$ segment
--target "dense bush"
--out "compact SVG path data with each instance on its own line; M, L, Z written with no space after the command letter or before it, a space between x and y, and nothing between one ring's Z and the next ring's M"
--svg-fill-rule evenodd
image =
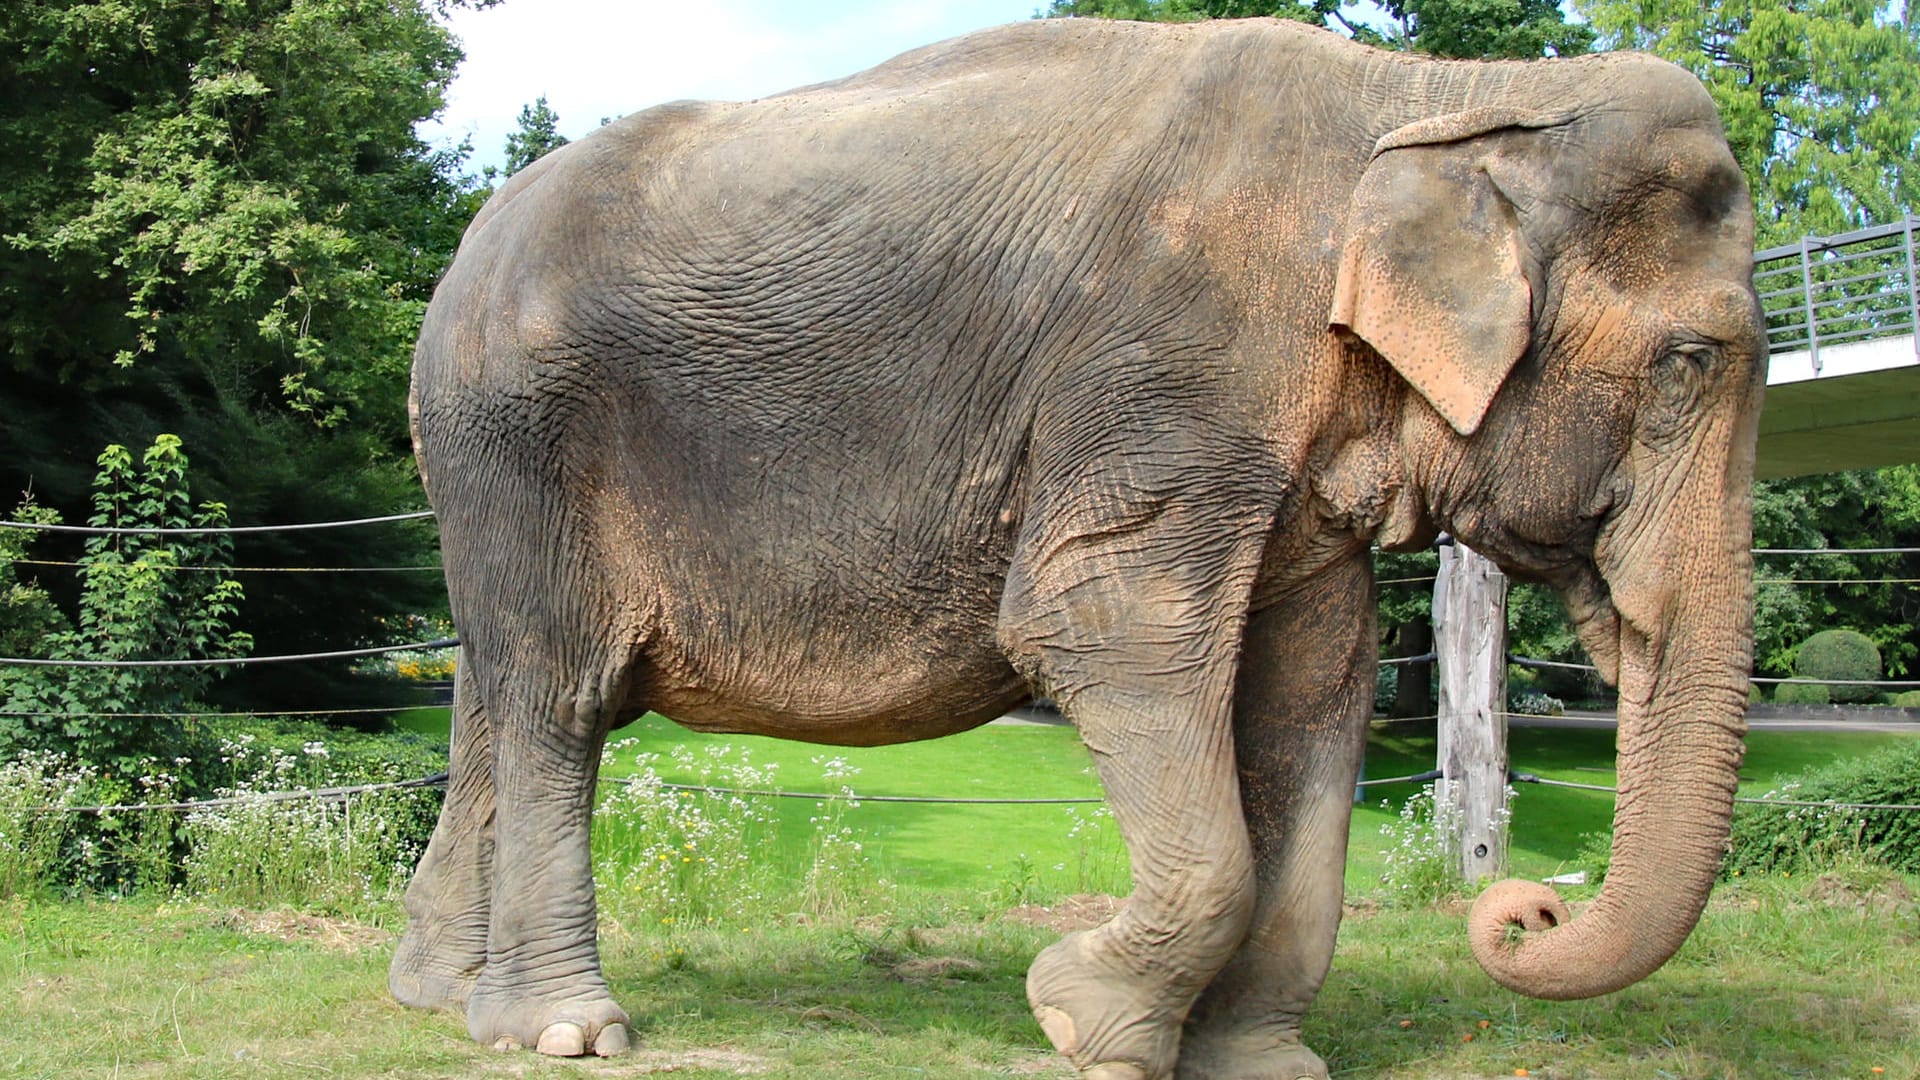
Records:
M1848 629L1830 629L1814 634L1801 644L1793 664L1796 677L1811 679L1871 681L1882 678L1882 660L1878 649L1866 635ZM1877 693L1875 687L1836 685L1828 687L1828 700L1837 703L1865 703L1873 700Z
M238 902L341 903L391 895L405 880L432 831L443 795L434 787L360 793L346 799L272 801L247 798L269 792L393 782L431 777L446 767L446 744L412 733L378 735L336 731L320 725L267 719L225 724L217 732L197 731L193 751L166 762L146 758L126 777L59 754L30 752L0 763L0 896L47 890L120 894L185 886L199 893L222 895ZM243 800L188 810L122 807L202 800L209 795ZM65 808L90 805L113 808L97 813L65 813Z
M1749 803L1737 805L1723 874L1819 870L1845 857L1862 856L1905 872L1920 872L1920 811L1843 809L1822 807L1769 806ZM1768 799L1874 805L1920 806L1920 744L1920 740L1891 745L1873 753L1808 770L1764 795Z
M1830 703L1829 689L1826 685L1797 683L1783 683L1776 686L1774 693L1774 701L1779 704L1815 704L1824 705Z
M1890 703L1895 706L1906 708L1920 708L1920 690L1908 690L1892 696Z

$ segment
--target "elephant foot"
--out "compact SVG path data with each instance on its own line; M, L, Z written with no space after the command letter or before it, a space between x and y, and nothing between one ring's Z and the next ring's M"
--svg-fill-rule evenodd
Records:
M389 969L389 990L398 1002L411 1008L464 1010L484 964L484 955L464 965L437 959L426 942L428 935L409 932L400 941Z
M468 1032L478 1042L505 1052L531 1047L543 1055L566 1057L593 1055L609 1057L625 1053L630 1048L629 1017L601 988L597 994L555 998L516 996L505 991L477 989L467 1005Z
M1189 1001L1174 1006L1165 1001L1171 989L1165 981L1144 977L1115 957L1102 929L1072 934L1042 951L1028 971L1028 997L1034 1015L1049 1040L1089 1080L1169 1080L1179 1051L1180 1025Z
M1213 1035L1199 1031L1190 1033L1181 1048L1176 1080L1328 1080L1329 1072L1324 1060L1292 1036L1254 1035Z

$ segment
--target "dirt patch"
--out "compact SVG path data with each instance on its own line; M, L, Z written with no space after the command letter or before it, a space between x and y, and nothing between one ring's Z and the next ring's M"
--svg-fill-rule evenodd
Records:
M1816 879L1808 892L1810 898L1836 908L1851 908L1860 914L1883 918L1904 915L1915 911L1915 897L1910 888L1898 878L1890 878L1863 884L1836 874L1825 874Z
M981 963L967 958L948 956L933 956L908 959L894 965L891 970L892 977L907 982L928 982L951 979L960 980L973 980L981 978L985 969Z
M1065 898L1051 906L1029 905L1013 908L1003 917L1008 921L1046 929L1062 934L1091 929L1108 921L1116 915L1126 903L1125 899L1101 894L1077 894Z
M612 1059L582 1059L580 1072L597 1078L660 1075L697 1071L722 1073L739 1076L757 1076L772 1072L775 1063L763 1057L730 1048L707 1048L675 1050L636 1049ZM545 1061L537 1063L526 1060L523 1051L516 1051L484 1065L483 1070L488 1074L521 1077L536 1073L547 1075Z
M772 1071L772 1063L764 1058L736 1050L724 1049L700 1049L680 1051L651 1051L642 1049L631 1055L632 1071L637 1074L666 1074L688 1070L703 1070L724 1072L743 1076L762 1075Z
M388 930L348 920L283 910L273 911L251 911L236 909L223 914L217 921L220 926L251 935L271 937L284 941L310 943L332 951L356 952L390 943L394 935Z

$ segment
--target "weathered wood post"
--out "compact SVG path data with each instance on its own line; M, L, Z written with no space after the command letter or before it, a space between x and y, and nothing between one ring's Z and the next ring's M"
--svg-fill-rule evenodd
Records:
M1457 807L1457 849L1461 879L1467 883L1505 876L1507 762L1505 700L1506 578L1493 563L1461 544L1443 539L1432 607L1439 674L1437 769L1443 774L1435 789L1436 805Z

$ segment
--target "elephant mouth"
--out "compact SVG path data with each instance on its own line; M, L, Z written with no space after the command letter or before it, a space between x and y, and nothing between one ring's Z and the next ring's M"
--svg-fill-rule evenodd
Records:
M1578 637L1603 680L1610 686L1618 686L1621 660L1621 617L1612 600L1610 589L1595 564L1582 559L1565 581L1557 583Z

